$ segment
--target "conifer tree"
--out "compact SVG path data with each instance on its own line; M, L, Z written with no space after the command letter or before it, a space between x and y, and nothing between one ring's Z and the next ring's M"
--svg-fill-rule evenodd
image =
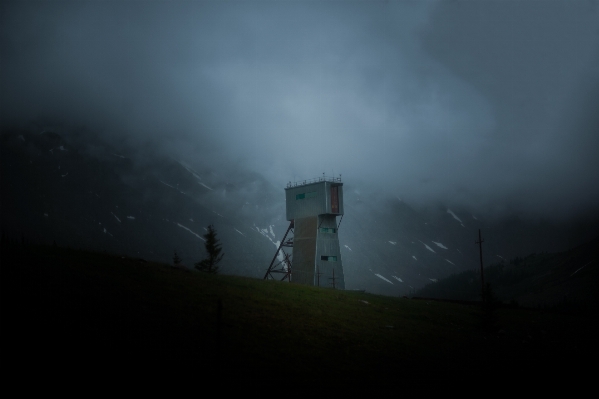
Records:
M216 274L219 270L218 264L221 260L225 253L221 253L222 249L218 239L216 237L216 231L212 225L208 225L208 232L204 235L205 241L205 248L208 254L208 258L204 259L199 262L195 263L194 267L200 271Z
M178 266L182 261L182 260L174 250L173 264L174 266Z

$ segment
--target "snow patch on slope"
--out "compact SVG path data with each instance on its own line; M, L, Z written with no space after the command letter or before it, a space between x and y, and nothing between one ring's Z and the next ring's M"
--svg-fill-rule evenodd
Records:
M447 259L445 259L447 262L453 265L456 265L454 263Z
M428 250L434 253L436 252L433 249L423 242L419 240L426 248Z
M344 245L344 247L351 251L352 251L350 247L348 245Z
M402 279L398 277L393 275L392 277L399 281L400 282L404 283L403 282L403 280Z
M179 161L179 164L183 166L186 170L199 180L201 180L200 176L188 165L182 161Z
M111 213L116 219L120 224L121 222L121 221L112 211Z
M161 183L176 190L180 192L180 193L185 195L185 192L179 190L178 188L168 184L165 182L161 180L159 180Z
M432 241L434 244L443 249L449 249L442 244L443 243Z
M455 215L456 214L449 209L447 209L447 213L451 214L453 217L455 219L461 223L462 227L466 227L463 224L463 223L459 217Z
M393 284L392 282L381 275L379 274L374 274L378 277L386 281L391 284Z
M202 237L198 235L198 234L194 232L190 229L184 226L179 223L177 223L178 226L188 231L192 234L194 235L203 241L207 241Z
M387 241L392 245L396 245L397 243L398 242L391 241Z
M273 239L269 236L268 231L267 229L261 229L254 224L254 228L261 234L270 240L275 246L278 249L281 243L280 241L273 241ZM284 259L284 257L282 249L277 256L277 258L281 263ZM270 227L270 231L274 238L274 234L272 230L272 225L268 227ZM286 267L285 264L284 267Z

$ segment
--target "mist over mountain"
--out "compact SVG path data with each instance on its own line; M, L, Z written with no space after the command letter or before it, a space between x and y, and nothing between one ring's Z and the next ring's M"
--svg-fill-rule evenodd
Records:
M215 226L225 254L221 269L223 273L263 278L287 227L283 187L275 187L264 176L241 169L216 169L199 155L192 158L176 158L153 148L136 148L109 142L91 131L81 128L59 129L30 124L26 127L3 129L1 137L2 196L1 225L4 234L48 244L105 251L135 258L171 262L175 250L188 268L205 257L203 236L209 223ZM486 265L533 252L564 250L590 239L597 234L597 220L554 222L513 217L497 219L474 213L466 207L455 207L440 203L435 206L420 207L354 182L344 184L345 216L338 222L346 287L390 295L407 295L426 284L455 273L476 269L479 261L478 246L474 244L480 227L484 235L484 261ZM323 287L330 283L323 279Z
M79 246L168 261L176 249L188 267L203 256L201 238L208 223L214 223L224 244L223 272L262 277L285 230L283 187L290 181L341 174L344 182L346 212L339 231L347 286L397 296L454 272L475 268L479 260L474 243L479 228L483 229L485 263L539 251L564 250L594 237L599 216L599 69L599 7L597 1L531 1L231 2L70 2L7 2L0 3L0 128L2 132L2 228L12 234L25 234L69 246Z
M373 189L420 204L450 203L501 216L516 213L561 220L597 212L599 200L599 134L599 71L599 9L597 1L527 1L243 2L77 2L3 2L0 11L0 101L2 121L28 121L43 116L87 127L110 140L157 147L190 158L199 154L217 169L230 168L260 173L275 186L315 176L344 174L349 182L372 185Z

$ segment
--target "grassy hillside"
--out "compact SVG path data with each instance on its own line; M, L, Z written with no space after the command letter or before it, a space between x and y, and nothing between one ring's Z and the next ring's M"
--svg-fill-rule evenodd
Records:
M285 378L319 382L352 383L373 380L389 380L407 383L434 378L503 374L517 376L532 370L554 372L556 364L568 364L571 372L583 367L579 360L596 352L594 317L580 315L561 315L523 309L499 309L492 324L484 325L481 311L477 307L397 298L222 275L210 275L113 255L56 248L3 244L1 253L2 309L2 355L4 362L16 365L30 364L51 370L57 358L70 370L93 367L109 360L114 367L151 366L171 369L192 364L199 378L214 375L239 378Z

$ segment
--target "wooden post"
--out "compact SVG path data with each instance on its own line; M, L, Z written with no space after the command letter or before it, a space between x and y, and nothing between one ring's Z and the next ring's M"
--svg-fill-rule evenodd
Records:
M481 237L481 231L479 228L479 240L474 243L479 244L480 260L481 281L481 299L484 300L484 274L483 265L482 248L482 244L484 241Z

